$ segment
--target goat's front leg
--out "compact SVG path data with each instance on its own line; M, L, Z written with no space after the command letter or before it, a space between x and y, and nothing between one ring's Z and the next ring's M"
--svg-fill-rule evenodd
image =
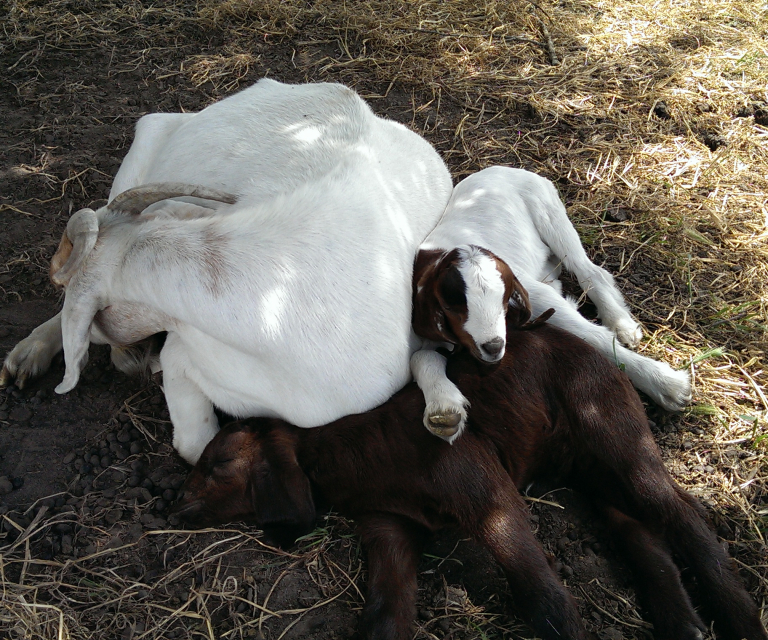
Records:
M636 578L636 591L643 607L654 625L654 639L659 640L699 640L703 638L702 630L706 629L698 615L695 611L681 581L680 573L671 556L660 537L653 533L639 521L610 506L605 506L605 512L617 541L623 552Z
M192 366L187 355L185 346L175 333L169 333L160 355L160 360L163 371L163 386L173 428L173 445L181 457L192 465L196 464L205 447L218 431L218 422L213 409L213 404L200 388L187 374Z
M681 411L691 399L691 386L690 377L686 371L674 371L668 364L648 358L623 347L608 328L594 324L582 316L563 298L551 287L522 275L519 279L528 291L534 318L550 308L555 308L555 312L548 322L580 337L597 349L610 361L615 361L619 366L624 365L624 370L636 388L649 395L657 404L670 411Z
M7 356L0 374L0 388L5 387L15 381L16 386L20 389L24 387L28 379L41 375L48 370L54 356L62 350L61 312L34 329L28 337L19 342Z
M531 531L524 502L510 481L506 486L499 486L496 499L484 504L482 509L472 509L461 524L479 542L488 548L503 568L508 581L515 605L520 615L527 620L537 635L545 640L584 640L588 637L573 599L550 566L541 547Z
M360 623L362 635L368 640L409 640L412 636L411 628L415 617L417 584L417 568L422 548L427 532L420 526L402 517L382 514L373 514L357 520L363 548L367 554L368 570L367 596Z
M469 402L445 374L447 359L436 351L425 340L425 346L413 354L410 361L412 375L424 394L426 405L423 420L425 426L430 432L452 444L461 434L465 427Z

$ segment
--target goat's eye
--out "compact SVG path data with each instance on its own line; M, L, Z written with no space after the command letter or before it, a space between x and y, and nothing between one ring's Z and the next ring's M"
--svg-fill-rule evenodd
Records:
M449 307L465 307L467 303L466 297L465 284L463 278L456 268L450 268L445 274L440 283L440 293L445 304Z
M221 472L225 470L227 466L234 459L223 459L221 460L216 460L211 463L210 468L211 472Z

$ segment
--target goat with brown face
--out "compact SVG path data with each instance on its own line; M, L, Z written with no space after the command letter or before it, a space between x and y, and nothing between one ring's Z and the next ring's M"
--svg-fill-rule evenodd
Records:
M365 638L407 640L415 612L417 563L423 542L430 533L448 525L458 526L491 551L506 573L515 604L539 637L549 640L586 639L586 633L573 599L550 567L529 526L526 507L518 490L542 478L583 491L604 511L636 577L637 592L657 640L698 640L705 628L684 587L671 553L676 553L691 570L718 635L727 639L767 640L756 606L741 584L732 562L706 523L702 506L674 482L663 464L639 398L625 375L580 339L550 325L533 323L531 330L520 330L517 318L509 316L505 358L493 368L482 365L466 351L450 356L448 374L473 405L468 429L453 446L430 435L421 425L424 400L416 385L409 385L380 408L307 431L274 419L255 419L226 426L208 445L185 485L177 513L189 522L208 526L238 519L253 522L277 538L290 539L312 527L317 496L357 522L368 560L368 596L361 620Z
M411 357L411 372L425 395L424 427L451 443L459 438L467 420L468 401L444 375L446 360L434 351L440 341L462 345L483 362L492 362L503 357L504 298L515 295L509 284L510 268L527 292L534 316L554 307L553 324L581 337L610 360L620 363L634 385L667 410L680 411L691 399L691 387L689 374L636 353L622 346L635 347L643 335L640 325L631 314L610 273L590 261L553 183L526 170L497 166L474 173L456 185L441 220L420 245L414 265L413 290L413 329L424 341ZM583 292L594 302L602 326L589 321L578 313L575 303L564 298L559 277L564 268L576 277Z
M521 325L531 316L528 294L504 261L487 249L472 245L462 245L449 250L420 250L416 256L413 277L413 330L423 341L421 348L412 355L410 363L414 379L424 392L426 405L422 422L429 431L451 444L460 436L466 423L468 401L445 375L445 358L434 349L442 345L456 350L465 348L478 360L490 364L499 362L503 358L506 344L506 316L512 314L511 321Z
M504 319L509 312L513 315L512 321L521 324L531 316L527 293L506 263L486 248L467 245L447 251L419 251L414 265L413 328L418 335L426 339L467 348L474 357L486 363L494 363L503 359L506 343L506 325Z

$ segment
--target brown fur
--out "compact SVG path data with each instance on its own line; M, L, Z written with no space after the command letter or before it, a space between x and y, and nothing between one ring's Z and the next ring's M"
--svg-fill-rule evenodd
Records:
M550 479L585 492L604 510L635 574L638 594L658 640L693 640L701 637L702 621L693 609L670 552L676 552L691 569L719 634L729 639L767 640L756 606L742 586L731 561L707 525L701 505L674 482L664 466L638 396L623 373L579 339L546 323L523 332L515 329L516 318L508 320L507 353L499 365L485 368L465 351L450 358L448 373L473 406L468 429L453 446L434 437L421 426L424 401L418 387L411 384L385 404L366 414L350 416L321 428L302 430L275 419L253 419L228 426L215 437L188 478L178 510L181 517L206 526L236 519L252 520L271 534L290 538L311 526L314 504L310 488L344 515L355 518L368 557L369 577L367 598L361 625L367 639L407 640L415 611L416 569L422 542L431 531L455 524L489 549L505 571L518 611L544 640L582 639L587 637L573 599L551 569L527 522L527 510L518 490L537 479Z

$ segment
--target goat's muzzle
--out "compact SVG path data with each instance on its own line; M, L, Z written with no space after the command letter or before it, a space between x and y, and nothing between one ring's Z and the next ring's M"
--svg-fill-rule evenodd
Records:
M483 359L488 362L497 362L504 356L505 340L499 336L491 340L480 345L480 349L483 355Z
M181 520L185 522L194 523L199 520L203 510L203 501L193 499L189 492L183 491L176 502L171 508L170 515L174 515Z

